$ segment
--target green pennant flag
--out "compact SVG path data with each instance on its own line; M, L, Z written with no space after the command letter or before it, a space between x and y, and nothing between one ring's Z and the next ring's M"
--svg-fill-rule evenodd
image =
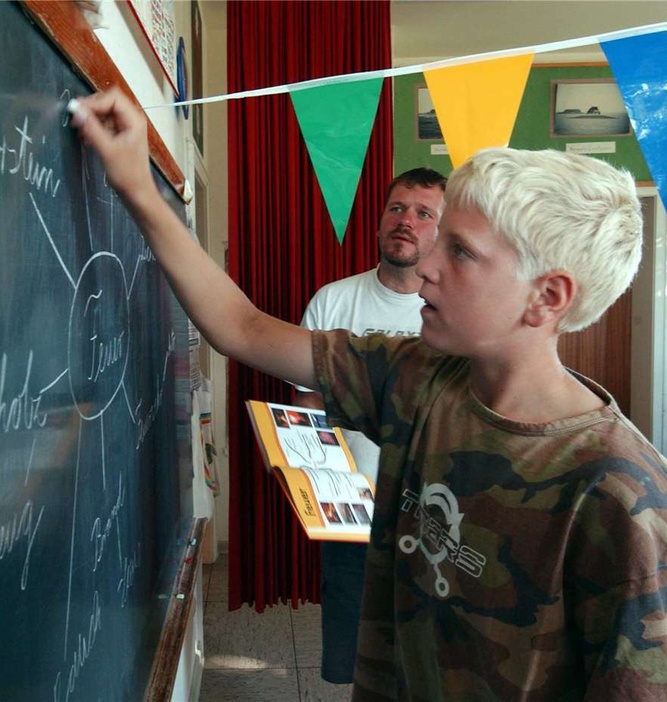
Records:
M301 131L339 242L342 244L364 161L378 106L383 77L359 81L348 81L312 88L291 90L290 95Z

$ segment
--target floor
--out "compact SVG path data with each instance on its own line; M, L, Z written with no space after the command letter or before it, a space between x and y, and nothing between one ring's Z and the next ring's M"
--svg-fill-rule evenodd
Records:
M320 635L320 606L312 604L300 605L297 610L288 605L275 605L260 614L246 604L240 610L228 611L227 598L227 564L225 555L221 554L215 564L203 565L204 630L205 667L198 702L349 702L352 685L335 685L324 682L320 677L321 640Z

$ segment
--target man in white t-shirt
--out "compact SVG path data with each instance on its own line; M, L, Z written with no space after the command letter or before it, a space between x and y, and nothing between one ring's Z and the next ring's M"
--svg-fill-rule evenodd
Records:
M430 250L437 236L437 226L444 208L445 177L429 168L416 168L401 174L390 183L378 232L380 262L376 268L323 286L312 298L303 316L302 325L309 329L327 329L345 328L360 336L378 332L393 336L419 335L421 328L420 312L423 303L418 293L422 282L415 272L416 265ZM322 631L323 647L321 673L323 679L332 683L352 683L360 608L363 588L366 545L334 542L322 542ZM379 448L360 432L343 431L359 470L376 482L378 470ZM295 404L318 408L322 407L321 395L298 387Z

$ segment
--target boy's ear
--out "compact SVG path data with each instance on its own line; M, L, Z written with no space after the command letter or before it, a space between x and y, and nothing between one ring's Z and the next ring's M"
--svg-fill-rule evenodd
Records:
M556 270L539 277L534 281L535 287L533 298L530 302L524 314L524 320L529 326L538 327L550 322L554 322L555 326L571 305L576 293L576 284L571 274L565 271Z

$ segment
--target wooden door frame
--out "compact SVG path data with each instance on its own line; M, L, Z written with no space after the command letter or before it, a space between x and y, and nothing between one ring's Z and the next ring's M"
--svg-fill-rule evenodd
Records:
M644 246L642 265L633 285L631 370L631 401L630 418L663 454L667 451L667 430L665 426L665 416L667 385L667 346L665 339L667 328L667 305L665 301L667 290L667 218L656 187L638 187L638 193L643 203L645 215Z

